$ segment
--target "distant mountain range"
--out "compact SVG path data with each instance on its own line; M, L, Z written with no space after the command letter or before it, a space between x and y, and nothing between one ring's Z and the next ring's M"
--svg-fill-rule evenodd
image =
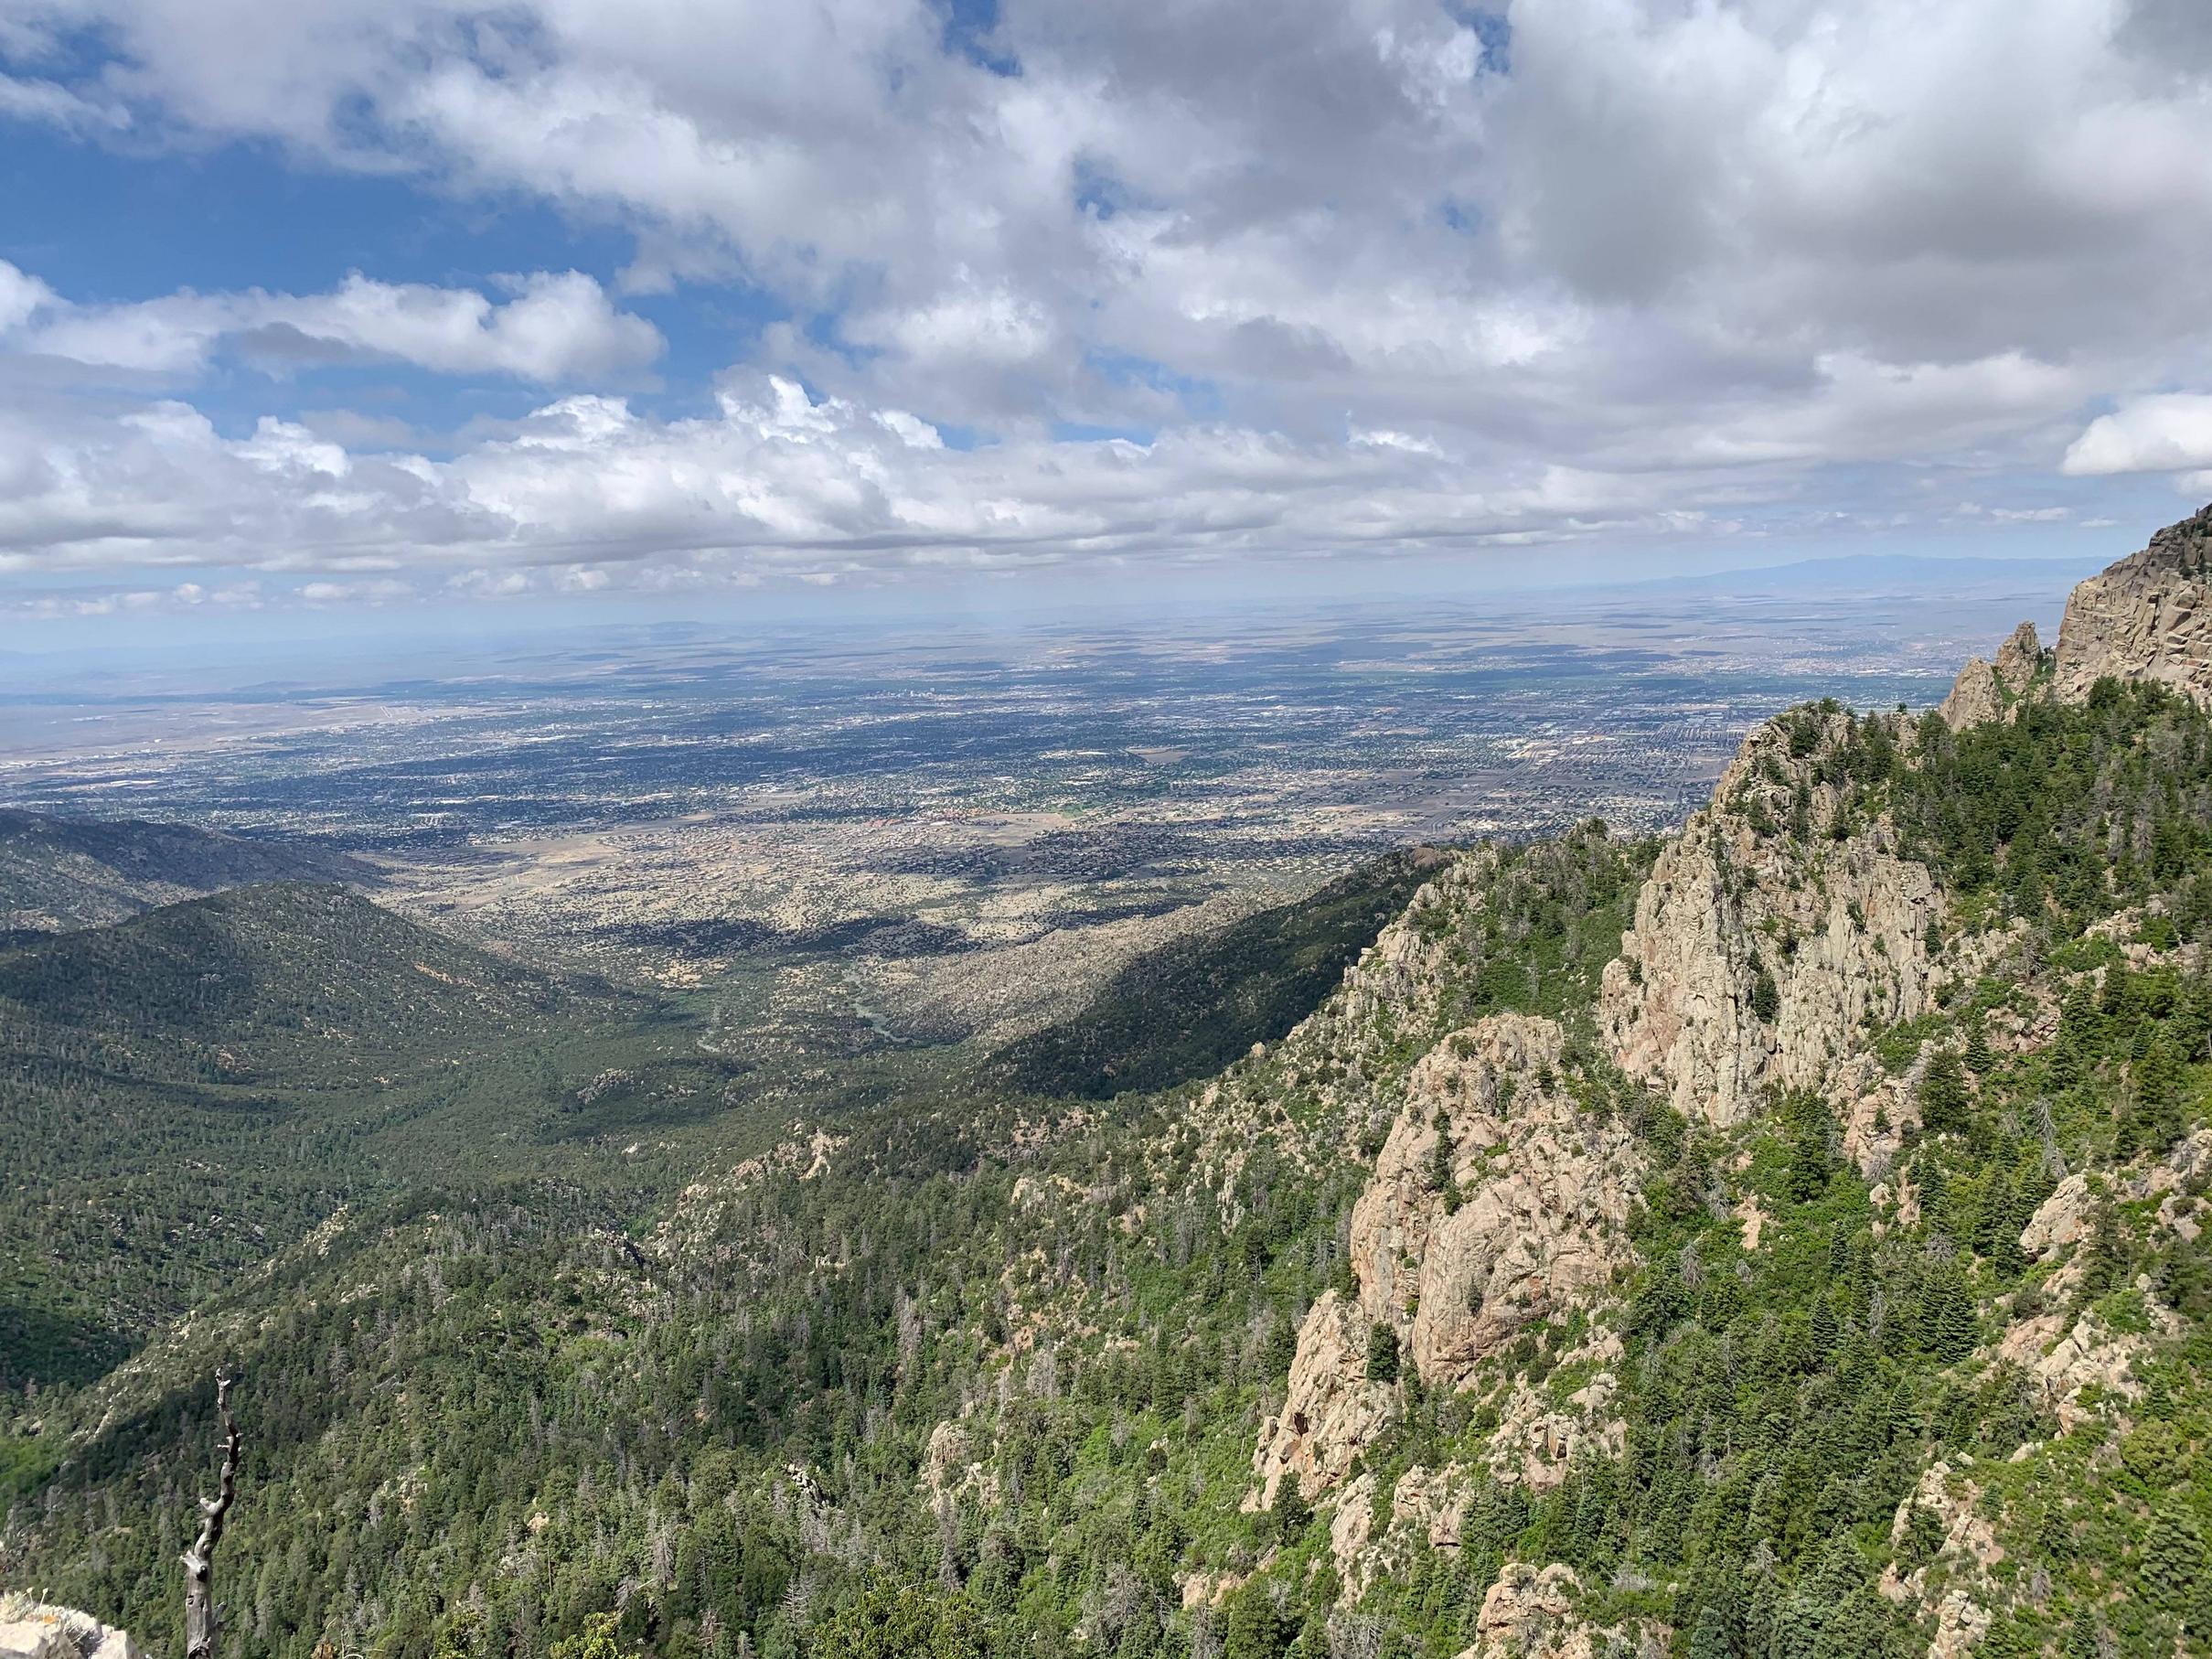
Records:
M1624 595L1669 594L1728 595L1835 594L1870 602L1891 597L2016 595L2046 601L2054 614L2073 583L2100 569L2105 561L2089 556L2041 559L1938 557L1904 554L1871 554L1808 560L1769 566L1639 580L1608 587L1607 592Z

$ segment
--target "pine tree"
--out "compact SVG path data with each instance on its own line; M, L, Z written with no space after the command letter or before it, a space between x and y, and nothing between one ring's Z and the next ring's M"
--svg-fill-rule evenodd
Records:
M2010 1171L2001 1166L1992 1175L1982 1194L1971 1241L1976 1254L1990 1261L2007 1262L2016 1251L2016 1240L2022 1224L2015 1220L2016 1191Z
M1924 1069L1918 1095L1924 1129L1931 1135L1961 1129L1967 1125L1971 1099L1958 1054L1947 1048L1933 1052Z
M1920 1311L1920 1341L1929 1353L1945 1364L1963 1358L1974 1346L1978 1336L1975 1305L1959 1264L1955 1259L1937 1263L1930 1270L1923 1286Z
M1301 1484L1295 1473L1285 1475L1279 1485L1271 1515L1278 1541L1286 1546L1292 1544L1305 1532L1311 1519L1312 1511L1302 1493Z
M1762 965L1758 967L1754 979L1751 999L1751 1009L1756 1017L1764 1022L1771 1023L1778 1018L1779 1011L1779 990L1774 974Z
M1965 1062L1969 1069L1978 1076L1986 1076L1993 1066L1994 1059L1984 1027L1978 1020L1970 1030L1965 1049Z
M2163 1032L2154 1032L2145 1043L2143 1055L2132 1065L2134 1099L2121 1149L2124 1153L2163 1151L2181 1137L2185 1126L2180 1108L2181 1067L2177 1054Z
M1718 1609L1709 1604L1701 1611L1692 1634L1688 1651L1689 1659L1736 1659L1737 1648L1728 1630L1726 1619Z
M1272 1584L1257 1580L1243 1588L1231 1599L1224 1634L1224 1659L1283 1659L1295 1632L1276 1602Z
M1366 1359L1366 1375L1369 1381L1387 1383L1395 1382L1400 1375L1400 1342L1395 1328L1387 1323L1376 1323L1371 1329Z
M2195 1600L2205 1565L2205 1541L2195 1521L2185 1513L2164 1508L2154 1518L2143 1549L2142 1579L2153 1602L2163 1611L2178 1613L2189 1608Z

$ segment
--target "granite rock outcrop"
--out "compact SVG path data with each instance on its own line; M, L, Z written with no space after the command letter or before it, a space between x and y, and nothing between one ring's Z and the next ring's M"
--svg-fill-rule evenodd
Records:
M1619 957L1604 970L1598 1022L1615 1057L1626 1074L1660 1090L1685 1116L1725 1128L1746 1120L1769 1092L1811 1088L1844 1107L1875 1081L1859 1059L1868 1032L1922 1013L1940 979L1926 947L1931 924L1941 925L1947 902L1927 867L1900 854L1895 826L1877 815L1860 821L1849 782L1828 762L1862 731L1841 711L1803 710L1752 732L1713 797L1662 854L1641 894ZM1904 745L1910 733L1898 717L1868 716L1876 741Z
M2212 701L2212 506L2155 533L2145 548L2078 584L2068 600L2057 647L2054 684L2058 697L2080 701L2101 677L2164 684L2203 702Z

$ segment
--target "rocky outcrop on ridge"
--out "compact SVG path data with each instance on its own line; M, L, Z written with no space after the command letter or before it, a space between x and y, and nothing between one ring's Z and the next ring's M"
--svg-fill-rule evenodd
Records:
M1607 968L1599 1019L1609 1047L1627 1074L1662 1089L1683 1113L1723 1127L1744 1121L1764 1093L1809 1087L1824 1095L1847 1119L1883 1083L1862 1052L1868 1030L1918 1016L1948 976L1967 974L1972 963L1930 961L1924 940L1948 909L1934 878L1922 865L1899 856L1895 828L1880 816L1854 816L1849 787L1826 762L1853 730L1847 714L1801 710L1752 732L1713 797L1659 858L1617 962ZM1970 661L1939 711L1952 730L2014 716L2027 700L2046 694L2078 701L2100 677L2157 682L2212 702L2212 507L2155 534L2147 548L2077 585L2068 601L2057 650L2046 653L2031 624L2023 623L1990 660ZM1909 754L1916 728L1902 717L1871 716L1887 741Z
M1558 1317L1576 1298L1602 1285L1630 1256L1625 1229L1641 1161L1627 1128L1586 1115L1565 1088L1563 1033L1547 1019L1499 1014L1445 1039L1413 1072L1406 1097L1351 1221L1351 1247L1362 1311L1373 1322L1395 1327L1424 1382L1452 1386L1530 1323Z
M1999 650L1994 664L1978 656L1969 659L1938 712L1953 732L1989 721L2011 718L2020 701L2035 692L2046 666L2045 655L2033 622L2023 622Z
M0 1659L141 1659L141 1651L127 1634L74 1609L37 1603L25 1597L0 1594Z
M2212 701L2212 506L2157 532L2144 549L2078 584L2068 600L2057 648L2055 680L2057 695L2072 701L2083 699L2100 677L2165 684L2201 701Z
M1558 1488L1579 1461L1619 1458L1628 1444L1619 1336L1607 1331L1603 1298L1636 1258L1628 1232L1645 1172L1635 1134L1577 1098L1608 1086L1551 1018L1497 1013L1443 1036L1407 1071L1387 1071L1385 1056L1449 1022L1497 864L1475 853L1439 874L1300 1035L1353 1060L1323 1086L1345 1144L1377 1153L1346 1235L1354 1289L1323 1295L1300 1329L1285 1405L1259 1437L1252 1508L1273 1504L1286 1477L1309 1498L1330 1498L1330 1550L1348 1602L1405 1569L1421 1548L1458 1549L1472 1492L1487 1479L1533 1495ZM1810 1091L1834 1109L1840 1147L1909 1220L1918 1190L1889 1163L1917 1124L1929 1056L1958 1035L1922 1040L1918 1056L1875 1038L1927 1015L1956 1016L1958 995L1993 972L2020 990L1979 1027L1993 1053L2021 1054L2056 1036L2059 994L2037 976L2026 923L1964 926L1931 868L1910 856L1887 808L1896 767L1942 739L1904 715L1853 716L1830 704L1790 712L1749 734L1704 808L1661 851L1598 991L1596 1036L1621 1071L1691 1118L1726 1130L1749 1122L1787 1093ZM2030 623L1965 669L1938 712L1952 731L2017 717L2042 699L2083 697L2099 676L2159 680L2212 700L2212 632L2196 636L2196 591L2212 588L2212 508L2077 591L2061 650L2046 650ZM2055 1270L1979 1359L2008 1368L2064 1433L2100 1417L2124 1433L2146 1392L2134 1369L2153 1341L2063 1300L2105 1184L2074 1173L2026 1218L2020 1247ZM1972 1480L1939 1463L1897 1510L1883 1592L1918 1618L1932 1653L1954 1659L1980 1643L2004 1602L1991 1572L2004 1557ZM1467 1659L1596 1656L1647 1633L1598 1629L1577 1615L1582 1588L1567 1567L1509 1563L1485 1598ZM1377 1356L1433 1389L1480 1388L1490 1427L1478 1451L1392 1474L1373 1455L1412 1397ZM2148 1226L2184 1237L2212 1223L2212 1131L2199 1131L2157 1162L2117 1174L2112 1196L2157 1210ZM1553 1362L1573 1366L1553 1388L1504 1356L1523 1333L1580 1309L1597 1310L1587 1346ZM2175 1323L2145 1278L2134 1285L2161 1330ZM1737 1212L1752 1251L1766 1218L1754 1200ZM2113 922L2132 952L2140 914Z
M1892 1549L1902 1547L1924 1519L1932 1531L1929 1557L1901 1576L1894 1561L1885 1571L1879 1590L1894 1601L1916 1605L1933 1617L1935 1633L1928 1651L1929 1659L1956 1659L1971 1650L1989 1630L1993 1615L1973 1592L1987 1596L1989 1572L2006 1554L1976 1508L1981 1488L1940 1461L1925 1470L1915 1489L1897 1508L1891 1529Z
M1614 1653L1638 1651L1628 1632L1616 1628L1601 1629L1576 1616L1574 1604L1582 1586L1571 1567L1556 1563L1542 1568L1511 1561L1486 1593L1477 1621L1477 1643L1459 1655L1459 1659L1598 1659Z
M1355 1140L1372 1128L1370 1109L1378 1103L1368 1085L1370 1077L1384 1070L1393 1033L1408 1030L1436 1030L1442 1021L1439 1005L1454 979L1450 965L1465 926L1481 909L1485 889L1499 869L1498 849L1486 845L1451 856L1344 975L1341 989L1285 1040L1287 1052L1328 1056L1330 1075L1300 1078L1327 1102L1353 1108L1343 1127Z
M1313 1497L1341 1482L1362 1450L1398 1413L1396 1388L1366 1376L1369 1324L1355 1304L1331 1290L1318 1300L1301 1326L1282 1411L1264 1424L1253 1466L1259 1482L1258 1507L1272 1508L1284 1478L1295 1478L1303 1495Z
M1599 1026L1624 1072L1662 1090L1683 1115L1726 1128L1755 1111L1764 1089L1814 1088L1844 1106L1875 1083L1864 1068L1841 1070L1871 1028L1917 1017L1926 1007L1939 974L1926 950L1929 924L1943 919L1946 904L1928 869L1897 854L1895 828L1881 818L1854 827L1848 787L1822 765L1851 734L1849 715L1806 709L1749 734L1714 795L1662 854L1642 892L1619 958L1604 970ZM1888 742L1910 740L1901 720L1875 716Z
M1617 1459L1626 1449L1626 1424L1612 1412L1619 1384L1613 1372L1600 1371L1563 1402L1555 1404L1544 1393L1520 1380L1504 1401L1486 1456L1492 1475L1503 1483L1520 1483L1533 1493L1552 1490L1564 1482L1576 1454Z
M1531 1323L1561 1318L1573 1303L1598 1291L1631 1256L1626 1231L1641 1162L1627 1128L1587 1115L1566 1090L1562 1032L1549 1020L1510 1013L1487 1018L1443 1041L1414 1070L1402 1108L1351 1219L1351 1251L1357 1297L1325 1292L1301 1325L1283 1411L1265 1424L1254 1461L1263 1505L1272 1504L1281 1479L1294 1473L1309 1497L1332 1488L1396 1412L1396 1389L1367 1377L1373 1330L1388 1328L1424 1383L1452 1387Z

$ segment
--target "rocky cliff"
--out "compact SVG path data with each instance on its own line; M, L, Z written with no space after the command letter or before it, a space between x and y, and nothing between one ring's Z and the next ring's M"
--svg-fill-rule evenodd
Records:
M1626 1127L1587 1115L1568 1091L1561 1029L1552 1020L1509 1014L1488 1018L1444 1040L1416 1066L1368 1187L1352 1213L1351 1241L1361 1308L1372 1323L1393 1327L1425 1383L1455 1386L1526 1326L1558 1318L1580 1295L1604 1283L1629 1255L1624 1231L1640 1161Z
M1294 1474L1308 1497L1333 1487L1396 1414L1397 1391L1371 1375L1375 1341L1430 1386L1456 1386L1526 1327L1557 1320L1600 1288L1630 1258L1626 1229L1641 1160L1625 1126L1587 1113L1571 1094L1561 1030L1552 1020L1511 1014L1489 1017L1445 1039L1415 1068L1401 1108L1351 1219L1350 1251L1357 1295L1324 1294L1301 1325L1283 1410L1265 1426L1254 1461L1264 1504L1272 1504L1282 1479Z
M1880 1082L1864 1056L1873 1029L1919 1017L1946 986L1984 967L1991 948L1938 962L1926 945L1941 935L1950 904L1928 868L1900 853L1896 824L1855 794L1843 751L1873 743L1909 756L1917 727L1902 715L1852 716L1831 707L1796 711L1749 733L1712 797L1659 857L1617 961L1606 969L1599 1022L1623 1071L1662 1090L1679 1111L1721 1127L1741 1122L1765 1096L1805 1088L1827 1097L1847 1121ZM2055 653L2044 651L2032 623L2023 623L1991 660L1971 659L1938 712L1953 732L2014 716L2025 701L2045 695L2079 702L2100 678L2161 683L2212 701L2212 507L2153 536L2149 546L2075 587Z
M2068 602L2057 647L2056 686L2059 696L2078 701L2100 678L2155 681L2181 690L2200 701L2212 701L2212 506L2157 532L2145 548L2077 585Z
M1978 656L1969 659L1938 712L1954 733L1984 722L2011 717L2023 699L2034 695L2046 683L2043 678L2048 664L2033 622L2024 621L2000 648L1993 663Z
M1556 1019L1497 1013L1448 1032L1386 1092L1366 1086L1398 1021L1432 1023L1450 1009L1456 950L1498 907L1496 859L1462 861L1407 911L1306 1034L1322 1049L1360 1057L1341 1089L1347 1128L1378 1130L1362 1098L1395 1108L1349 1221L1350 1289L1322 1295L1301 1324L1283 1403L1258 1439L1251 1507L1272 1506L1287 1482L1333 1507L1330 1545L1350 1599L1430 1551L1459 1548L1471 1492L1485 1479L1537 1497L1623 1453L1622 1292L1636 1282L1647 1143L1603 1101L1608 1085ZM1706 805L1660 852L1597 990L1593 1023L1603 1055L1686 1118L1728 1136L1744 1168L1770 1110L1790 1095L1826 1103L1836 1145L1874 1182L1875 1233L1927 1226L1913 1166L1892 1175L1892 1161L1918 1145L1930 1040L1881 1053L1885 1033L1943 1028L1972 995L1983 1041L2027 1056L2053 1042L2066 981L2049 979L2024 922L1952 891L1900 831L1895 787L1948 739L1906 714L1854 715L1829 704L1792 711L1750 733ZM2212 636L2195 633L2200 578L2212 574L2212 509L2077 590L2057 652L2024 623L1992 656L1971 660L1937 712L1951 735L2016 720L2040 699L2079 702L2100 676L2212 689ZM2003 1558L1972 1485L1939 1461L1922 1467L1891 1528L1901 1560L1877 1588L1926 1630L1932 1653L1963 1654L1992 1627L1990 1565ZM2023 1316L1983 1349L2062 1433L2139 1405L2146 1338L2112 1333L2096 1313L2051 1307ZM1484 1597L1473 1654L1601 1652L1625 1638L1582 1622L1574 1573L1511 1561ZM1423 1391L1472 1391L1489 1429L1480 1459L1381 1475L1371 1459L1408 1431ZM2108 1184L2076 1172L2010 1222L2025 1258L2059 1268L2057 1289L2078 1281L2095 1233L2090 1195ZM2119 1197L2160 1209L2154 1230L2194 1229L2212 1131L2200 1131L2166 1160L2116 1183ZM1563 1331L1555 1386L1515 1373L1518 1337ZM1755 1197L1734 1203L1742 1250L1758 1251L1769 1216Z
M1659 1089L1687 1117L1722 1127L1744 1121L1768 1091L1813 1089L1845 1102L1872 1081L1850 1062L1871 1028L1918 1016L1943 975L1926 950L1929 926L1942 923L1946 903L1926 868L1898 854L1895 825L1864 810L1838 758L1851 742L1908 744L1911 733L1901 718L1806 710L1752 732L1705 807L1662 853L1641 893L1619 958L1605 969L1598 1017L1606 1040L1625 1073Z

